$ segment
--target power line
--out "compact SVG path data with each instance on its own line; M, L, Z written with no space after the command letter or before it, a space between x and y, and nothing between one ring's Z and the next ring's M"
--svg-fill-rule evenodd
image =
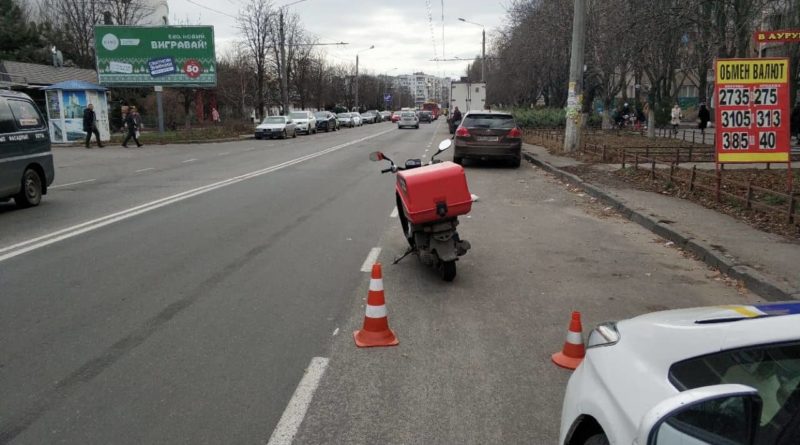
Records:
M192 0L185 0L188 2L195 5L208 10L231 18L238 19L238 17L232 15L225 12L221 11L215 9L204 5L200 3L196 2Z
M434 58L438 58L438 52L434 30L433 26L432 13L431 0L426 0L427 13L429 26L433 48ZM438 62L437 64L437 72L439 69Z

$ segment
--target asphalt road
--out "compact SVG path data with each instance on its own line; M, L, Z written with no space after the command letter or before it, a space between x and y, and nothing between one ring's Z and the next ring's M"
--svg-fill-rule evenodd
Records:
M362 324L368 277L361 269L368 253L380 247L379 259L386 263L404 250L393 208L393 176L378 174L382 165L370 162L366 154L378 148L396 160L431 154L447 133L437 122L410 131L383 124L289 140L103 150L56 149L57 180L40 207L24 210L0 206L0 443L140 444L145 443L266 443L278 426L299 425L295 443L553 443L557 436L561 397L568 373L549 364L549 355L562 345L570 310L583 310L585 325L666 308L753 300L720 282L705 268L631 223L615 217L528 164L517 170L495 165L466 166L472 192L481 197L459 229L474 247L460 262L455 283L444 283L412 257L384 269L390 323L402 342L396 348L357 350L351 332ZM320 386L297 386L315 371Z

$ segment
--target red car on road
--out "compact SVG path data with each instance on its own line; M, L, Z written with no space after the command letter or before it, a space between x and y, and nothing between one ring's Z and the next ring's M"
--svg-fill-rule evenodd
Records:
M391 115L391 122L394 123L398 122L400 119L400 113L398 110Z

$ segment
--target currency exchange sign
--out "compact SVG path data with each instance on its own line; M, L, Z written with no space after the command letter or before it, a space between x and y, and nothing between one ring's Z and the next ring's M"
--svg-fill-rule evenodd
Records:
M95 30L95 45L99 83L104 85L145 86L216 86L216 63L214 47L214 35L212 26L166 26L152 27L96 25Z
M717 59L715 63L715 96L716 100L715 115L717 128L716 143L716 159L718 163L788 162L790 154L789 105L789 59L765 59Z

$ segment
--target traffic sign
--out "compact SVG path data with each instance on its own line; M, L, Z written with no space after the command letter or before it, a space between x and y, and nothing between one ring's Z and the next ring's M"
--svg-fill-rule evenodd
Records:
M384 102L389 103L393 102L392 101L392 95L390 94L384 94Z
M716 100L715 113L717 129L716 140L716 160L720 163L788 162L790 150L789 111L789 59L717 59L715 65L715 96Z

